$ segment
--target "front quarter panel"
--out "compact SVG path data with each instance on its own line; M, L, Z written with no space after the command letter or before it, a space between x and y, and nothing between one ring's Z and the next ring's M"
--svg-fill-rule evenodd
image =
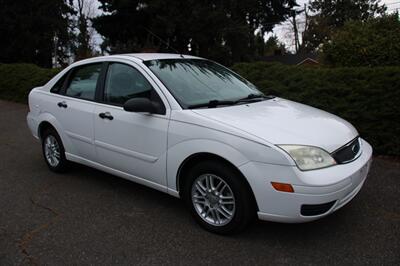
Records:
M285 155L274 147L267 146L234 134L227 129L221 130L214 121L210 121L207 125L202 121L197 121L197 115L190 117L190 111L184 111L186 115L178 114L173 115L169 127L168 144L167 177L170 194L178 196L177 189L177 178L180 167L185 160L192 155L199 153L210 153L216 155L225 159L234 165L239 169L240 166L250 161L257 161L279 165L293 165L293 162L287 159Z

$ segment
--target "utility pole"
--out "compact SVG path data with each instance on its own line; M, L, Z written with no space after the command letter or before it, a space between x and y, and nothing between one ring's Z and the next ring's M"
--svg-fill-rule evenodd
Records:
M304 29L302 33L302 44L301 44L303 51L305 47L305 40L304 42L306 32L308 28L308 23L309 21L307 9L307 5L305 2L304 7L304 14L305 16Z
M294 33L295 43L295 50L297 54L299 50L299 41L298 30L296 20L296 12L297 11L293 10L292 17L293 21L292 21Z
M308 25L308 16L307 9L307 5L305 2L304 6L305 18L305 25L304 29L306 30Z
M55 32L54 39L54 61L53 66L54 68L58 67L58 37L56 33Z

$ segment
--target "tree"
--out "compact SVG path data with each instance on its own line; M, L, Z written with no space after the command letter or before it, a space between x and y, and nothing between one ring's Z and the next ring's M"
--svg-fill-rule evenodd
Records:
M332 37L332 39L324 45L323 56L325 63L335 66L381 66L400 65L400 22L397 14L376 18L371 18L366 21L351 21L346 23L342 29L337 31Z
M46 0L25 1L21 0L0 0L1 5L0 14L0 35L3 40L0 44L0 62L4 63L23 62L33 63L43 67L51 67L53 58L57 58L58 62L62 62L66 57L71 38L71 34L69 30L70 20L70 16L73 11L66 0L54 0L50 1Z
M279 41L277 36L275 35L271 36L270 36L264 44L263 42L263 56L282 55L286 54L288 53L286 48L284 44Z
M358 1L350 0L315 0L309 2L309 11L315 14L308 17L308 23L307 28L304 34L304 48L307 50L313 50L318 48L322 44L330 39L334 31L342 27L348 21L354 20L359 21L365 21L378 15L382 15L386 12L386 7L380 4L380 0L356 0Z
M87 58L93 56L94 51L93 47L92 42L94 31L92 27L90 27L90 21L94 14L94 4L93 0L75 0L75 4L74 7L76 11L76 18L75 27L78 32L76 37L76 41L74 49L75 59L77 60Z
M256 30L262 37L267 32L272 30L274 26L287 18L296 2L295 0L276 1L272 0L256 0L242 1L238 0L224 1L194 0L173 0L169 1L155 0L132 1L124 0L117 1L107 0L100 0L102 10L106 13L94 19L94 28L105 37L110 46L110 53L131 52L146 50L151 50L163 52L167 51L171 52L173 46L179 53L188 53L207 57L227 64L253 59L256 55Z
M284 44L279 41L276 35L271 36L265 41L263 36L260 35L262 34L256 34L255 42L256 56L259 57L275 55L282 55L287 53L287 50Z

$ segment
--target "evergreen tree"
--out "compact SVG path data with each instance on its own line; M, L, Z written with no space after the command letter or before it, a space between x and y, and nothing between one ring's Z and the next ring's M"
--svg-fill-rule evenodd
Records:
M0 44L0 62L5 63L22 62L33 63L43 67L51 67L53 57L57 58L58 62L63 62L67 55L71 38L71 33L69 29L70 23L70 17L73 11L70 6L70 1L64 0L0 0L0 34L3 40Z
M281 1L269 0L250 0L246 1L234 0L227 1L193 0L146 0L142 1L134 0L121 0L117 1L107 0L100 0L102 9L106 13L94 19L94 28L105 37L112 53L147 51L173 52L172 46L180 53L189 53L210 58L226 64L253 59L257 54L256 47L256 29L262 37L267 32L272 30L275 25L285 20L290 14L292 9L296 4L296 0L285 0Z
M396 66L400 65L400 22L398 18L398 13L377 18L372 18L365 21L352 21L345 23L345 25L333 35L331 41L324 45L323 58L325 63L334 66Z
M256 37L255 41L255 45L256 53L257 57L269 56L278 55L283 55L288 53L288 52L284 44L279 41L277 36L275 35L271 36L265 41L263 36L260 35L262 34L257 34Z
M309 16L307 29L304 34L304 46L306 50L313 50L317 48L325 42L329 41L335 30L339 29L348 21L365 21L378 15L382 15L386 12L386 7L380 3L380 0L315 0L309 2L309 10L313 15Z
M76 12L75 21L75 28L77 32L75 44L73 48L73 51L75 55L75 59L78 60L88 58L94 55L94 48L92 43L93 35L93 30L90 24L90 20L94 13L94 4L93 0L75 0L74 3L75 3L74 8Z

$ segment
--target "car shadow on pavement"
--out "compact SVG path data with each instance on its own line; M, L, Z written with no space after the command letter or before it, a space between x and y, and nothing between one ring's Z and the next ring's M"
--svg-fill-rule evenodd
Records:
M202 230L193 219L191 219L190 214L185 205L180 199L131 181L81 165L73 164L71 170L67 173L68 178L77 179L88 184L93 188L98 187L107 188L115 192L115 197L136 203L144 212L148 211L151 212L155 209L167 208L172 213L176 220L185 224L179 226L188 226L195 230ZM249 225L247 229L240 233L232 236L218 236L235 239L244 239L248 238L255 242L258 239L270 239L275 237L280 239L289 238L293 240L293 238L299 238L303 240L309 238L324 238L335 235L345 221L345 216L351 214L352 203L347 206L326 217L319 220L305 223L295 224L289 224L261 221L256 219ZM124 204L124 202L118 202L117 204Z

